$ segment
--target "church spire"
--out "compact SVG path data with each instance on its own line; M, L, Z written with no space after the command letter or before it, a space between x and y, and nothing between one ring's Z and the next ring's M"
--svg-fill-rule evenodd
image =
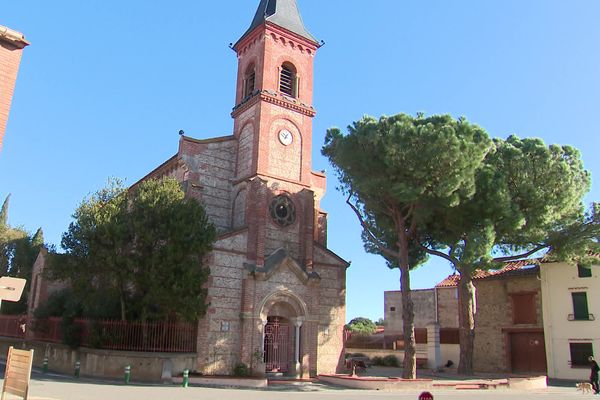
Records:
M238 43L248 35L256 28L268 22L278 26L317 44L318 42L308 31L305 27L301 16L298 7L296 0L261 0L256 13L250 27L242 36L238 41Z

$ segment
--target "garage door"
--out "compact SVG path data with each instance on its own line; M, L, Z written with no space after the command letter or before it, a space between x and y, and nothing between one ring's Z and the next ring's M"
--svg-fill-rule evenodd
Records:
M542 332L520 332L518 333L510 333L510 346L511 372L520 373L546 372L547 368L545 351L544 336Z

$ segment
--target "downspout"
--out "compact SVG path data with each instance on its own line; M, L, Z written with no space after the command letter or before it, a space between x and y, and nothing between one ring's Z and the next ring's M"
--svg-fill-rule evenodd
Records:
M434 287L434 302L435 318L435 322L438 323L439 323L439 319L438 300L438 294L437 287Z
M540 261L540 280L542 281L544 289L540 292L542 307L542 325L544 332L545 345L547 361L547 365L551 364L553 378L557 378L555 352L553 346L554 337L553 332L553 317L550 305L550 292L548 275L549 271L547 269L545 275L542 271L542 264ZM549 376L551 371L547 371Z

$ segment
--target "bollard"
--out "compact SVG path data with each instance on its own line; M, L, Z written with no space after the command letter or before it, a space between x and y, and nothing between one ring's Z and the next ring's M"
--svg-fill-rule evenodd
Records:
M74 374L75 378L79 378L80 376L80 361L78 361L75 363Z
M131 367L130 365L126 365L124 371L124 380L125 384L129 384L130 380L131 372Z
M189 386L189 370L187 369L186 368L183 372L183 383L182 385L185 389L186 388Z
M44 357L43 361L42 370L43 374L46 374L48 371L48 357Z

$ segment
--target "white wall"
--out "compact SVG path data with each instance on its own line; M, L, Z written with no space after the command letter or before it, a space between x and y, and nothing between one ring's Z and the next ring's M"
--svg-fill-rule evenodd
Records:
M570 379L585 381L589 378L589 368L572 368L570 364L570 352L569 343L593 342L594 355L600 359L600 266L592 266L592 277L586 278L578 278L577 267L562 263L543 263L541 267L542 299L545 341L549 378ZM596 321L568 321L568 315L574 313L571 292L587 292L588 312L596 317Z
M449 359L455 364L450 368L457 368L460 360L460 344L440 344L441 358L441 365L444 366Z

